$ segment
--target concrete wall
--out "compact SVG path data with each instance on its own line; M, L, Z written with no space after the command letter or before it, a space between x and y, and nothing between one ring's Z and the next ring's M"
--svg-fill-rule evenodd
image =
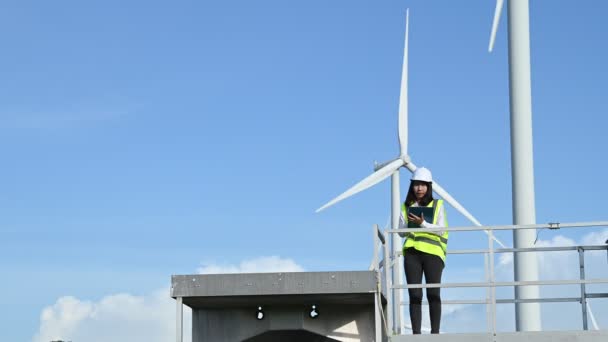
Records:
M241 342L261 334L255 341L260 342L264 340L274 342L279 334L289 331L290 336L295 336L293 331L301 331L303 336L312 336L305 331L331 338L329 339L318 339L318 341L375 342L374 306L358 304L328 305L317 305L317 309L320 314L318 318L312 320L308 315L308 307L288 305L284 306L272 306L264 307L265 318L261 320L256 319L256 307L217 309L199 309L193 310L192 323L192 342ZM267 332L277 332L274 335Z

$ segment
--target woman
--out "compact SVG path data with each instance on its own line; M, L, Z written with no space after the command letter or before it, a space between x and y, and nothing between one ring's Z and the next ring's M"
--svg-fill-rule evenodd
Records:
M421 284L423 273L427 284L440 283L445 260L448 235L448 231L423 232L424 228L448 227L443 200L434 200L432 196L432 174L427 168L417 168L413 174L407 196L402 206L400 228L408 228L408 222L420 227L420 232L405 234L406 239L403 247L405 275L408 284ZM440 288L427 288L426 292L429 305L431 328L431 334L438 334L440 330L441 308ZM421 316L422 288L408 289L410 302L409 309L412 329L414 334L421 334ZM425 217L422 212L419 217L408 211L410 207L432 207L433 217Z

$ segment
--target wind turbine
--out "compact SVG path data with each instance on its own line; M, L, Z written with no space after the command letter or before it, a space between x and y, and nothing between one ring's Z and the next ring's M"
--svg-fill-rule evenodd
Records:
M413 173L417 168L408 154L408 54L409 32L409 8L406 13L406 26L400 97L398 123L398 136L400 148L400 155L395 159L375 166L376 171L315 211L317 213L347 198L371 187L391 176L391 215L392 229L398 229L401 206L399 174L399 168L404 167ZM476 227L482 224L433 179L433 190L448 203L472 222ZM401 239L391 234L389 241L394 256L401 250ZM394 313L389 313L389 317L394 317L394 332L400 332L399 305L393 305ZM393 284L400 284L400 274L398 270L392 274ZM398 290L392 303L400 303L400 298ZM498 244L505 247L499 240L493 237Z
M413 173L418 167L412 162L407 152L408 146L408 58L409 24L409 8L406 13L406 28L403 65L399 109L398 134L400 149L400 155L395 159L376 166L375 172L370 175L321 207L316 210L317 213L335 204L340 201L369 188L380 182L396 172L403 166ZM433 183L433 190L446 201L476 225L481 226L478 220L472 215L446 191L435 181ZM398 194L399 188L392 190ZM396 215L399 216L399 211Z
M532 136L531 81L529 21L529 0L508 0L509 74L511 133L512 190L513 222L515 225L536 224L535 205ZM541 331L540 307L539 303L516 303L516 331ZM514 253L514 281L533 281L538 280L538 267L535 253ZM533 229L513 230L514 248L520 248L533 247L536 233ZM505 0L497 0L488 51L492 52L503 5ZM538 286L515 287L515 299L527 299L540 298Z
M317 213L347 198L373 186L399 171L400 167L405 167L412 173L418 168L412 161L408 153L408 53L409 31L409 8L406 13L406 28L403 65L399 109L398 134L400 149L400 155L395 159L375 166L375 172L362 180L341 194L325 204L316 210ZM474 224L477 226L481 226L478 220L471 214L442 187L434 179L433 184L433 190L441 197ZM399 187L395 188L395 182L393 182L393 193L399 193ZM502 246L505 247L498 239L494 240ZM400 212L397 210L397 224ZM400 211L400 198L398 200L399 209Z

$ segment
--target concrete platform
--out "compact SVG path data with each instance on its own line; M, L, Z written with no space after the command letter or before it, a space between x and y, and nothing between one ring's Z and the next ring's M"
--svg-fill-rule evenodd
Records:
M454 334L424 335L410 335L392 336L390 339L391 342L487 342L577 342L604 342L608 341L608 331L602 330L598 331L564 331L518 332L509 332L493 334L487 333L473 333L469 334L463 333Z
M386 336L381 336L379 308L387 305L384 297L378 290L378 281L376 271L350 271L346 272L310 272L196 275L176 275L172 277L171 297L181 298L182 302L193 310L192 329L193 342L212 341L276 341L288 339L292 342L303 341L377 341L386 340ZM316 306L319 316L313 320L309 315L312 305ZM256 320L257 307L263 307L264 319Z
M172 275L171 297L183 297L183 303L194 309L235 307L251 305L283 303L296 304L303 304L315 302L326 304L373 304L374 295L377 291L377 279L374 271L351 271L347 272L307 272L273 273L229 274L205 275Z

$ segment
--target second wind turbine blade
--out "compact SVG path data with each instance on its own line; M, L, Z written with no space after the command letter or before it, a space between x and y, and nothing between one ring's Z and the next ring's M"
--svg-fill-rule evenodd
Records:
M338 202L342 200L366 189L376 184L390 176L394 172L400 168L405 162L401 159L396 159L382 168L378 170L355 185L323 206L316 210L317 213Z
M480 222L474 217L458 202L446 191L435 181L434 181L432 185L433 191L434 191L447 202L452 205L455 209L461 213L466 217L474 224L477 226L482 226Z
M404 53L402 71L402 76L400 94L398 125L398 134L400 146L400 155L407 155L408 145L408 78L409 32L409 8L406 13L406 27L405 34Z
M434 191L447 202L451 205L458 211L466 217L477 226L482 226L482 224L476 219L458 202L437 183L434 181L432 185ZM506 248L506 246L499 240L493 236L493 240L497 242L501 247ZM489 231L485 231L487 235Z
M504 0L497 0L496 5L493 21L489 46L488 51L492 52L495 41L496 36L499 22L500 22L500 18L503 6Z

